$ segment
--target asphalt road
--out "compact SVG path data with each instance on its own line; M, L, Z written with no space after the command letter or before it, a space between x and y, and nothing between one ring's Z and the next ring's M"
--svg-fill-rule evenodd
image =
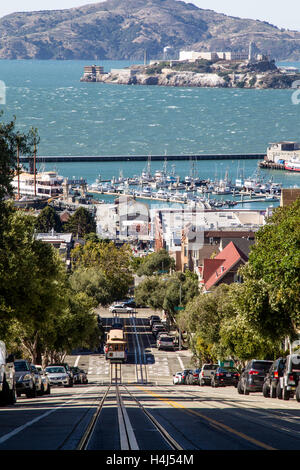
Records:
M173 373L192 366L189 351L157 351L145 317L151 313L141 311L133 321L127 314L123 318L128 336L129 350L129 362L122 366L122 383L120 387L128 427L137 450L167 451L171 448L144 413L142 407L150 413L170 436L186 451L243 450L300 450L300 404L294 399L287 401L262 397L262 393L252 393L248 396L238 394L234 387L214 388L206 386L173 385ZM110 367L103 354L80 352L66 358L70 365L78 365L88 372L89 384L75 385L71 388L52 387L51 394L31 399L21 396L15 405L0 408L0 450L75 450L110 383ZM114 387L111 386L92 437L89 448L95 450L122 450L122 432ZM112 316L102 310L103 321L108 327L111 323Z

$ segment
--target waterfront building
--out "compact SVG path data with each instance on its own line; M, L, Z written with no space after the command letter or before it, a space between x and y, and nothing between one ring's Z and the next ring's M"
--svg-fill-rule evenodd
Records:
M271 143L267 149L267 153L266 158L267 161L275 163L279 163L288 162L292 160L298 160L300 163L300 143L293 141L281 141L283 142Z
M89 66L84 66L84 73L81 79L81 81L96 81L98 77L104 74L104 67L102 66L95 65L91 65Z
M34 173L24 172L15 175L12 181L13 192L21 197L26 196L33 197L48 198L57 196L62 193L62 189L63 177L59 176L55 171L50 171L46 172L39 172L35 174Z

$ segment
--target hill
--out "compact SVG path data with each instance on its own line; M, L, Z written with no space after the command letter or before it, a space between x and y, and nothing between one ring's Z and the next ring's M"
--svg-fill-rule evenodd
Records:
M176 56L180 49L209 50L222 50L247 51L250 40L254 40L261 52L268 54L278 60L300 60L300 32L281 30L268 23L254 20L231 17L208 10L201 9L192 4L174 0L107 0L107 1L70 9L33 12L19 12L8 15L0 19L0 59L84 59L88 60L111 59L124 59L139 60L143 59L145 49L150 59L162 58L164 46L172 46Z

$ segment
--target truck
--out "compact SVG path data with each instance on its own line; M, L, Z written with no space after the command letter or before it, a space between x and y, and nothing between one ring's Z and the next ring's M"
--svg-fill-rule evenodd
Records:
M296 354L292 354L287 356L283 373L279 380L277 394L278 398L283 398L284 400L288 400L296 396L297 401L300 402L300 353Z
M6 344L2 341L0 341L0 405L13 405L16 401L16 383L15 378L14 359L14 355L7 355Z

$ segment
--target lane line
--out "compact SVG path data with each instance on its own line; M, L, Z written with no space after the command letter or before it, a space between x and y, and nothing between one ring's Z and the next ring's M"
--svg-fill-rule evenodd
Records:
M177 402L168 400L153 392L149 391L142 387L136 386L138 388L143 391L147 394L159 399L159 400L164 402L168 404L174 408L180 409L185 412L195 415L207 421L211 424L220 428L232 434L234 434L243 439L255 445L268 450L276 450L276 449L253 438L241 432L234 429L227 425L210 418L203 414L198 411L187 408L179 403Z
M9 433L5 435L0 438L0 444L1 444L18 434L28 427L48 416L54 412L59 410L82 397L87 393L90 391L88 390L82 394L75 397L67 401L61 405L54 408L48 411L34 419L15 429Z

